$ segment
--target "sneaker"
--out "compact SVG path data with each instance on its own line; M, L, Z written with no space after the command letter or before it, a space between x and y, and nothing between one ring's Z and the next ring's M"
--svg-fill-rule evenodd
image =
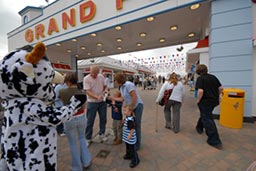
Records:
M122 143L122 140L120 139L116 139L118 140L114 141L113 145L118 145Z
M203 129L201 129L197 127L196 126L196 130L198 134L203 134Z
M62 137L66 135L64 132L63 132L58 135Z
M87 147L91 144L92 140L90 139L86 139L86 143Z
M90 165L84 166L83 165L83 170L85 171L89 169L91 165L91 161L89 164Z
M210 145L213 147L219 150L222 150L223 149L223 145L222 144L219 144L215 145Z
M101 134L100 137L100 139L104 142L108 140L108 138L104 135L106 134Z
M136 161L138 162L134 162L132 161L129 166L131 167L129 168L133 168L137 166L140 162L140 160Z
M173 129L169 126L165 126L166 129L171 129L169 130Z

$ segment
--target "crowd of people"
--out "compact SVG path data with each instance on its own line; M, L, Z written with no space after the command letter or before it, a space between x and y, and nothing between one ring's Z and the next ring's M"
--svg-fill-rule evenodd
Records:
M126 151L123 158L126 160L131 160L130 167L132 168L137 166L140 161L137 152L141 146L141 122L143 110L143 102L133 82L127 80L124 74L120 73L115 74L115 81L119 88L113 91L113 95L110 94L109 79L105 73L101 74L98 66L90 66L90 73L83 78L83 88L80 90L77 86L77 78L76 73L67 73L65 76L65 83L62 85L57 85L55 88L57 96L55 102L58 106L65 105L68 103L73 94L81 94L85 93L87 96L87 101L79 111L68 121L64 122L65 133L68 139L72 161L72 171L81 171L87 168L91 165L91 154L88 148L90 143L92 143L94 122L97 115L99 116L99 130L98 135L103 143L109 139L106 135L107 111L107 106L111 107L111 114L113 121L113 132L114 134L113 145L118 145L125 141L126 147ZM80 151L76 141L76 133L78 136L78 140L80 144ZM122 111L124 107L126 110ZM62 131L58 133L61 135Z
M61 137L64 133L67 137L72 158L72 171L82 171L90 167L92 159L88 144L92 143L94 122L97 115L99 116L99 130L98 134L102 142L107 141L106 131L107 115L107 106L111 106L111 114L113 121L112 125L114 134L113 145L125 143L126 147L123 158L125 160L131 160L130 165L131 168L135 167L140 163L138 152L140 150L142 141L141 124L144 105L136 86L132 81L127 80L126 76L122 73L116 73L114 79L119 88L114 90L111 96L109 85L109 79L105 74L101 74L98 66L91 66L89 75L84 76L82 89L77 86L77 77L76 73L67 73L65 76L65 83L55 86L56 99L55 100L55 107L60 107L68 104L73 95L86 94L87 100L77 112L67 121L57 126L57 131ZM212 112L215 106L219 104L219 96L222 92L223 88L219 80L213 75L209 74L206 65L199 65L196 71L199 76L196 81L195 88L198 92L197 97L197 104L201 114L196 126L196 131L201 135L205 129L208 138L207 143L212 146L221 149L222 145L217 129L212 116ZM172 93L164 107L165 128L172 130L177 134L180 130L180 111L185 98L185 91L184 84L176 73L170 73L163 83L156 99L157 105L163 97L165 90L172 89ZM157 84L157 78L152 78ZM77 138L80 145L77 145Z

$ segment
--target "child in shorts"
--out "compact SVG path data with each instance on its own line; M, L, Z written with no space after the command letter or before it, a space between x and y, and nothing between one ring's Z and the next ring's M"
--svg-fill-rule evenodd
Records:
M114 138L115 136L114 140L113 145L117 145L122 143L122 108L123 102L121 102L114 99L120 99L121 95L120 91L119 90L115 90L113 96L114 97L110 97L107 99L111 99L110 107L111 105L113 123L112 124L113 126Z

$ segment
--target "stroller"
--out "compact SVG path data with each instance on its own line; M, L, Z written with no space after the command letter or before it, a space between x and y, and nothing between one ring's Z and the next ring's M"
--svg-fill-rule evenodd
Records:
M147 83L147 89L150 90L155 90L156 88L156 82L151 80L148 80Z

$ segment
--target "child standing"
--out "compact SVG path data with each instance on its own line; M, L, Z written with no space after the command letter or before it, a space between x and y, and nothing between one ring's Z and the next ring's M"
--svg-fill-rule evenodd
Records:
M125 106L124 109L124 116L125 114L123 129L123 138L122 138L126 145L126 153L123 157L123 159L127 160L131 160L130 167L132 168L136 167L139 163L140 161L137 153L135 148L135 144L137 140L135 129L135 118L134 114L130 108L128 107L130 106Z
M117 145L122 143L122 106L123 102L117 101L114 99L119 99L121 96L121 94L119 90L115 90L113 96L114 98L109 97L109 99L111 99L112 100L110 106L111 104L112 110L113 127L114 137L115 137L114 140L113 145Z

